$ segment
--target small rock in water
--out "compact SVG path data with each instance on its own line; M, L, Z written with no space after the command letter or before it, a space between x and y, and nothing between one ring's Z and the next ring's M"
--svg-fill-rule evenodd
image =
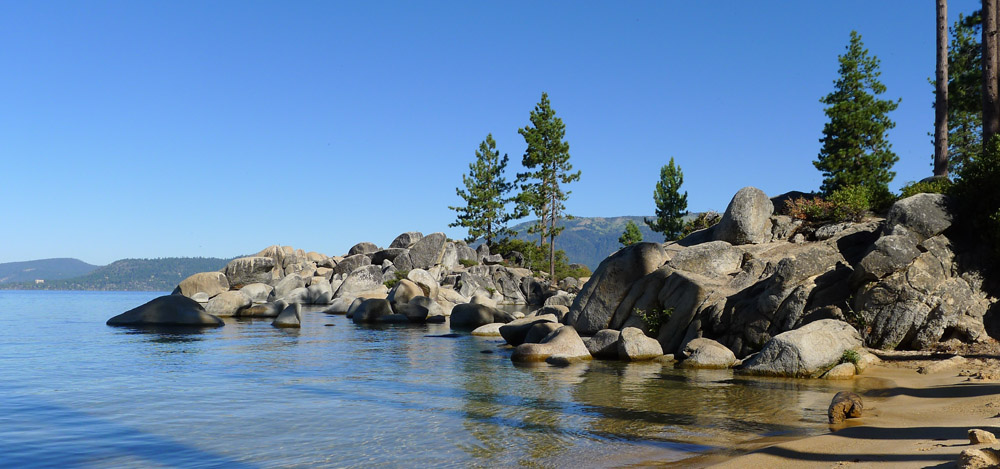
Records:
M984 444L990 444L997 443L997 439L993 433L984 430L978 429L970 429L968 432L968 436L971 444L975 445Z
M840 423L847 418L856 418L862 416L863 404L861 397L853 392L845 391L841 391L835 395L828 409L828 417L831 424Z
M490 350L481 350L480 353L483 354L493 354L494 352Z
M329 323L324 325L328 327L335 326L335 324Z
M454 333L445 333L447 334L433 335L425 335L425 337L446 338L455 338L460 337L460 334Z

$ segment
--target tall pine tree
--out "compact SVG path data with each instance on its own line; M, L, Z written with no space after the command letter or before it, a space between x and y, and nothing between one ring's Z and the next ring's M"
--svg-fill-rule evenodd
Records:
M504 173L508 160L506 153L502 158L490 133L476 151L476 159L469 166L470 170L468 175L463 174L462 178L465 190L456 188L456 194L466 202L465 206L448 207L457 212L457 219L450 227L460 226L469 229L466 241L470 243L483 237L488 245L493 245L498 238L505 238L514 234L507 226L508 221L525 216L518 208L513 212L507 212L507 206L513 199L509 194L514 188L514 184L506 180Z
M629 220L622 234L618 240L622 247L627 247L637 243L642 242L643 238L641 233L637 225L633 221Z
M521 203L528 206L540 218L533 231L539 234L541 239L549 238L549 250L550 278L555 279L555 256L554 239L563 228L557 226L558 220L564 216L564 203L571 191L563 190L563 186L580 179L580 171L572 172L572 166L569 162L569 144L563 140L565 136L565 125L561 119L555 116L555 112L551 107L547 93L543 92L540 101L529 115L530 125L518 130L525 140L527 147L522 159L522 165L530 171L518 174L518 181L522 183L522 194L518 197Z
M820 190L827 195L842 187L853 185L863 186L872 194L888 193L888 184L896 174L890 169L899 158L892 150L886 133L896 125L887 114L896 109L899 101L878 99L887 89L879 80L879 60L865 49L860 36L856 31L852 31L846 53L839 56L839 74L834 91L820 100L827 105L824 111L829 119L823 130L822 147L814 166L823 173L824 178Z
M680 194L680 188L683 183L683 174L680 167L676 165L672 156L668 164L663 166L660 171L660 179L655 186L653 196L656 207L656 218L652 220L648 219L644 220L647 226L654 231L664 234L667 240L677 239L681 234L683 227L683 218L687 213L687 193Z
M982 48L979 40L982 20L980 11L976 11L967 16L959 15L959 19L953 24L951 31L951 41L948 51L949 57L948 72L948 157L949 173L953 175L960 173L963 165L975 155L981 154L982 148L982 69L981 60Z

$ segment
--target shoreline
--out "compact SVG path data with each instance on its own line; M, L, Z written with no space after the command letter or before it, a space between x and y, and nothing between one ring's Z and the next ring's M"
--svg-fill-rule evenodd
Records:
M865 409L862 417L831 426L831 433L804 437L766 437L741 443L733 447L668 463L664 467L689 467L744 468L749 467L792 468L869 467L902 468L907 467L953 467L961 452L967 449L995 446L970 444L967 434L969 429L977 428L1000 435L1000 382L984 370L995 369L1000 362L997 358L976 359L962 365L926 374L917 373L917 368L933 362L922 360L909 360L885 363L872 367L856 379L884 380L887 386L862 392ZM988 380L970 376L978 373Z

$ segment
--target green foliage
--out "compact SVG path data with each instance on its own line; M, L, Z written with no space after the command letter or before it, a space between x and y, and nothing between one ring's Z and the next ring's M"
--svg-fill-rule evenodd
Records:
M465 190L456 188L456 194L465 201L465 206L450 206L449 209L457 211L457 220L448 227L467 227L469 235L465 240L470 243L482 237L490 244L497 238L509 236L513 233L506 226L510 220L523 217L526 213L519 207L508 213L507 206L515 198L508 195L516 185L507 181L504 172L509 158L506 154L501 158L491 133L489 134L476 151L476 160L469 165L470 170L468 176L463 174L462 178Z
M390 289L396 286L400 281L408 277L409 270L398 270L393 273L395 278L384 281L383 283L386 287Z
M633 221L629 221L626 226L625 230L619 238L619 243L624 247L626 247L643 241L643 237L638 227Z
M862 220L867 212L872 208L871 193L866 187L851 185L835 190L826 200L821 197L807 198L801 197L787 202L787 213L794 218L816 223L835 222L857 222Z
M844 351L839 363L851 363L857 365L861 358L860 354L857 350L852 349Z
M682 238L696 231L708 228L716 224L721 220L721 216L718 212L712 211L699 213L695 218L684 223L681 233Z
M687 213L687 191L680 195L680 188L683 182L683 174L680 167L675 164L672 156L669 162L660 169L660 178L655 187L653 196L656 207L656 220L645 219L645 223L655 232L663 233L668 240L676 239L682 234L684 224L682 219Z
M924 193L941 193L946 194L950 192L952 184L950 180L943 178L938 178L923 182L911 182L902 187L900 197L901 199L910 197L917 194Z
M460 259L459 262L462 266L466 267L466 268L474 266L480 264L476 261L471 259Z
M852 185L853 186L845 186L833 192L827 200L831 205L831 211L830 215L833 221L851 221L856 222L861 221L871 206L869 196L869 192L865 187Z
M523 255L526 263L525 267L532 271L537 275L549 271L549 247L546 243L540 246L528 241L514 238L508 238L497 243L491 247L491 253L499 254L506 259L510 258L512 252L518 252ZM591 275L589 269L575 269L571 268L564 250L555 250L555 273L558 278L573 277L583 277Z
M887 115L898 107L899 101L883 100L876 97L886 92L886 88L879 80L879 59L869 55L856 31L852 31L850 41L845 54L838 57L840 65L834 91L822 98L821 102L827 106L824 111L829 119L823 130L822 147L814 166L823 173L822 194L829 195L841 187L853 185L865 186L872 190L883 188L888 193L887 185L896 174L890 170L899 157L891 151L891 145L887 140L887 132L896 125Z
M531 209L538 217L538 223L533 231L543 239L548 238L551 246L561 229L557 224L558 220L564 216L564 204L571 192L564 190L564 186L580 179L580 171L572 172L572 166L569 162L569 144L563 140L565 136L565 124L556 115L550 104L547 93L542 93L541 99L529 116L531 124L517 131L525 140L527 147L522 159L522 165L530 171L516 175L523 191L518 197L519 206L524 210ZM554 252L550 250L550 271L554 269Z
M637 316L643 321L649 331L654 335L658 334L659 330L663 324L667 323L673 313L673 308L668 308L666 309L652 309L648 311L640 309L634 309L633 312Z
M982 152L982 86L981 45L979 39L981 35L981 11L976 11L968 16L961 15L951 28L952 37L949 49L948 119L949 135L948 140L949 172L959 173L965 162Z
M982 154L972 156L960 169L960 177L952 186L952 194L957 197L960 217L972 230L980 235L983 241L993 248L995 254L1000 255L1000 184L1000 137L996 137Z

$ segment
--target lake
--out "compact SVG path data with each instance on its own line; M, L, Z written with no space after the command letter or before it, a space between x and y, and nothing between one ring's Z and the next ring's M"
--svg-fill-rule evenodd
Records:
M668 463L708 452L722 451L759 438L827 433L826 410L832 394L853 385L815 380L745 379L726 370L687 371L656 363L594 362L567 367L513 365L501 340L464 334L457 338L425 337L451 332L447 325L358 326L343 317L307 311L300 330L274 329L268 320L227 320L224 328L184 333L108 327L105 320L165 293L0 291L0 463L7 467L271 467L472 466L594 467Z

